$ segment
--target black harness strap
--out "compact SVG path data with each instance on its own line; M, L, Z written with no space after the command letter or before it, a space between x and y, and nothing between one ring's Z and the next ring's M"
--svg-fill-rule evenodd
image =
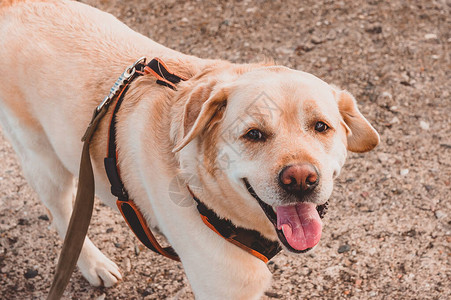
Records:
M180 260L174 249L171 247L162 248L156 240L140 211L129 197L128 193L121 179L117 160L116 123L116 115L120 108L125 94L129 87L129 83L138 76L146 74L153 74L157 79L157 83L175 90L176 84L185 79L169 71L163 62L160 59L156 58L149 62L146 66L142 66L137 70L136 74L123 89L118 98L112 114L110 125L108 143L108 151L107 156L104 161L106 173L111 184L111 193L118 198L117 205L128 225L142 243L151 250L174 260ZM281 247L277 241L271 241L262 236L259 232L235 226L230 220L220 218L215 212L207 207L196 197L192 193L188 188L197 204L197 208L202 220L209 228L228 241L260 259L266 263L273 257L281 251Z
M116 126L117 122L117 114L123 101L125 93L128 91L130 82L138 76L146 74L145 69L151 66L158 66L157 60L153 59L147 66L143 66L139 69L137 68L136 76L130 79L129 83L122 90L116 102L112 115L109 129L108 148L107 156L104 160L105 169L111 185L111 193L118 198L117 201L117 206L130 228L141 242L148 248L155 252L177 261L181 261L172 247L168 247L162 248L152 233L145 219L132 199L130 199L127 191L121 179L117 158ZM163 79L165 75L166 74L162 74Z
M193 199L196 201L198 210L204 223L211 229L228 241L232 243L260 259L266 263L282 250L278 242L269 240L264 237L257 231L235 226L229 219L222 219L212 210L206 207L198 198L193 195Z

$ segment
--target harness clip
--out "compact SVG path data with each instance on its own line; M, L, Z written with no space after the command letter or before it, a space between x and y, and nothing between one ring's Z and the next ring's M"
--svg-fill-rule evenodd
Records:
M141 57L130 66L126 68L126 69L120 76L115 83L112 88L111 88L109 93L97 107L95 112L99 113L104 107L109 105L112 99L114 99L118 92L121 91L125 84L127 84L131 77L135 74L137 65L141 64L145 64L146 60L146 57Z
M128 82L129 82L136 73L136 69L140 64L143 69L146 61L146 57L141 57L130 66L125 69L125 70L119 77L114 84L109 93L95 109L91 120L81 140L84 142L89 139L93 133L95 129L96 125L94 121L102 110L106 107L108 107L111 102Z

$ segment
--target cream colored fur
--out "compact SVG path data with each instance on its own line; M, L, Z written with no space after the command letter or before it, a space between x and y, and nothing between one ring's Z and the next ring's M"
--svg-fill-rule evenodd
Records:
M282 67L258 65L236 65L222 61L201 59L185 55L160 45L130 29L111 15L77 2L67 1L31 1L0 2L0 96L0 125L16 151L26 177L50 212L59 235L64 237L70 216L74 176L77 176L82 144L80 140L95 108L125 68L141 56L161 58L173 71L191 79L179 84L177 92L156 84L153 76L145 76L134 82L118 115L118 132L119 162L124 182L130 194L153 227L158 227L179 254L197 299L259 299L269 286L271 276L265 264L217 235L203 224L194 205L182 207L171 200L168 189L175 176L191 174L200 188L193 187L199 198L221 216L229 218L237 225L257 230L270 239L276 239L275 231L257 203L245 189L242 179L247 178L264 201L273 206L282 203L283 197L273 179L284 165L305 161L312 163L320 170L322 181L312 201L322 205L331 194L333 178L338 175L345 160L348 142L351 150L360 152L372 149L379 141L379 136L359 112L351 95L330 86L312 75ZM77 266L92 285L112 286L121 279L118 266L105 257L87 237ZM91 148L96 184L96 194L110 207L117 209L103 167L103 159L106 149L108 115L98 129ZM243 140L242 135L251 126L261 126L272 134L271 146L251 144ZM254 111L262 94L277 108L275 114L261 116L261 111ZM324 119L334 128L329 133L321 135L311 131L312 122Z

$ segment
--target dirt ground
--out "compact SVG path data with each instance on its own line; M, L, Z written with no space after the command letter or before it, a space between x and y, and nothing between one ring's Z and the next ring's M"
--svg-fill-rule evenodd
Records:
M451 112L450 1L379 1L329 1L209 1L85 0L89 4L112 13L134 29L173 49L205 58L220 58L238 62L255 62L268 57L283 65L312 73L326 81L347 89L355 95L361 109L381 135L381 144L375 151L364 154L351 154L332 195L321 242L314 253L297 257L280 254L268 264L275 280L263 299L451 299L451 293ZM46 211L24 179L12 148L0 135L0 299L43 299L50 286L61 243L54 230L48 230L49 223ZM65 293L65 299L194 299L181 264L170 261L142 248L119 216L97 202L89 235L101 250L121 266L124 280L115 288L92 288L76 270Z

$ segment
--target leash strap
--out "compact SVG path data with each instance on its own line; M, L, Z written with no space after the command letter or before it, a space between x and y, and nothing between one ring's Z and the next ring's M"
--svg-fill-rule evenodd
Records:
M92 214L94 199L94 180L89 150L89 142L93 132L87 138L83 146L80 166L79 179L77 192L72 214L56 269L54 279L47 299L52 300L56 300L61 298L65 288L69 281L81 251L88 228ZM105 113L102 111L92 123L92 127L94 130L100 120Z
M107 112L111 101L116 97L119 90L135 76L137 67L142 69L146 58L141 58L123 72L111 89L109 94L94 111L91 121L82 139L84 143L81 157L77 192L72 214L56 269L54 279L47 298L49 300L60 300L69 281L81 251L87 232L92 214L94 202L95 188L94 178L89 149L91 140L100 121Z

